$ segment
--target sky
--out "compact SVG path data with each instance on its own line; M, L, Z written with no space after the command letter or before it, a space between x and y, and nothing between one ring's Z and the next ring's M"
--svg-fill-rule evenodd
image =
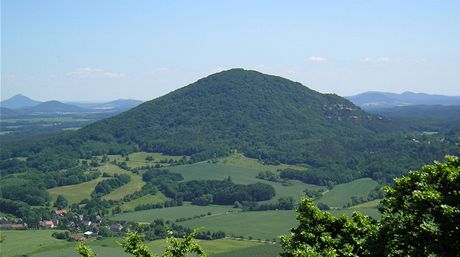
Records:
M301 83L314 90L346 96L368 91L402 92L409 91L460 96L460 1L388 0L338 1L273 1L267 0L198 1L58 0L27 1L23 0L1 0L1 100L19 93L41 101L54 99L64 101L101 101L125 98L148 100L158 97L213 73L232 68L244 68L281 76Z

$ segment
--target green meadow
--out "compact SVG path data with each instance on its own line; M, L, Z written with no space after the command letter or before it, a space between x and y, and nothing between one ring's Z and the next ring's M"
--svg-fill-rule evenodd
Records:
M242 236L246 238L269 240L277 239L281 235L288 234L290 228L297 225L296 212L291 210L287 211L280 211L257 211L245 212L227 213L219 215L215 215L181 222L178 224L193 228L202 228L206 230L217 231L224 231L229 236L237 237Z
M318 201L327 204L329 207L340 208L347 204L347 203L351 203L352 196L358 197L362 197L366 199L368 195L378 184L377 182L369 178L361 178L348 183L336 185L330 190L325 193Z
M102 181L105 178L99 177L99 178L79 184L73 185L62 186L49 189L48 190L54 202L58 195L63 195L67 199L70 204L74 203L78 203L82 200L86 198L90 198L90 196L98 182Z
M114 220L120 220L138 222L145 222L150 223L157 219L162 219L167 220L174 221L179 218L188 218L203 214L207 215L210 211L212 215L219 215L224 214L230 212L237 212L241 210L235 209L230 206L213 205L205 206L200 206L192 205L189 203L183 203L185 204L182 206L145 210L114 215L111 219Z
M121 210L124 211L133 211L135 207L140 206L138 205L152 204L159 203L163 202L168 199L163 193L159 192L158 192L154 195L146 195L128 202L127 202L120 206Z
M79 257L75 249L76 242L70 242L55 239L50 235L57 230L31 230L27 231L0 231L1 240L0 245L1 257ZM278 256L280 249L279 245L246 240L236 240L227 238L210 241L199 241L199 243L211 257L215 256L220 257L231 257L235 256L246 257L273 257ZM99 257L127 257L132 255L126 254L118 243L124 239L120 238L107 238L102 240L88 240L84 243L92 248ZM147 246L155 252L160 254L163 250L166 242L163 238L162 240L150 241L146 242Z

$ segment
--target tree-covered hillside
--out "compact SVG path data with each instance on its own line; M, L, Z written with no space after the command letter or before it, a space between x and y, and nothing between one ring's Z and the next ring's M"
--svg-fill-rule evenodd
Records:
M298 83L279 77L241 69L234 69L214 74L159 98L144 103L122 114L92 124L80 130L36 143L27 143L4 147L2 159L17 156L29 156L28 165L41 170L58 170L72 165L68 158L89 158L94 155L125 153L141 150L176 155L190 155L192 161L204 160L237 151L268 163L304 164L319 183L349 181L358 177L369 176L382 181L386 181L429 160L440 159L455 148L455 140L447 138L429 138L429 143L416 141L397 131L398 127L388 119L368 114L347 100L336 95L318 93Z

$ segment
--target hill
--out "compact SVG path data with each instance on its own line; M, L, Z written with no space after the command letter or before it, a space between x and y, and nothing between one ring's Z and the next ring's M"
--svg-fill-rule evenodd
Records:
M72 112L80 112L87 111L84 109L73 105L65 104L61 102L53 100L54 101L47 101L26 109L20 110L26 113L30 113L37 112L41 113Z
M133 144L145 151L153 151L176 155L191 155L197 160L210 158L236 150L249 156L269 161L275 161L287 163L304 163L312 160L308 156L322 155L332 159L335 154L341 155L351 153L345 150L345 145L349 145L359 137L374 134L364 126L374 118L347 100L336 95L318 93L298 83L283 78L241 69L233 69L212 75L164 96L142 104L120 115L95 123L80 131L81 136L97 135L124 144Z
M421 93L405 92L400 94L384 92L365 92L365 93L347 97L345 97L355 104L365 109L380 108L385 108L398 106L421 105L460 105L460 96L455 96L433 95Z
M322 94L293 81L279 77L241 69L234 69L214 74L159 98L144 103L128 111L92 124L77 131L67 133L37 144L9 146L2 150L3 157L35 155L29 160L40 163L41 169L51 170L57 167L64 168L74 164L68 158L77 159L106 154L125 154L136 151L157 152L172 155L188 155L192 163L237 152L270 164L301 164L308 172L288 171L281 174L286 178L297 179L305 182L323 185L330 182L340 183L367 176L379 181L391 181L393 177L433 159L440 159L455 148L455 140L430 139L429 143L414 144L413 140L400 132L397 125L387 119L368 114L346 99L333 94Z
M35 106L41 103L41 102L31 99L21 94L18 94L6 100L2 101L1 100L0 106L3 107L11 109L18 109L30 107Z

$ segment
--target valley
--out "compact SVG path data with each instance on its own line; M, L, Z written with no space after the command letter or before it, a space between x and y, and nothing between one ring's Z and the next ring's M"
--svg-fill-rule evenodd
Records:
M1 247L7 249L6 256L78 256L74 249L77 242L82 241L93 248L99 256L126 256L117 244L129 232L136 231L144 237L146 243L160 252L169 233L180 239L198 228L196 238L211 256L278 256L281 248L280 236L287 235L299 223L297 209L306 197L313 199L313 206L344 221L361 213L369 220L379 220L382 215L379 210L384 194L381 187L394 184L394 178L405 175L424 164L443 159L446 154L455 154L460 137L460 125L455 115L456 107L409 107L378 110L368 113L347 100L336 95L316 92L298 83L279 77L241 69L234 69L214 74L159 98L151 100L129 110L96 120L81 116L50 116L18 118L2 116L2 126L21 129L22 124L31 123L32 132L38 126L60 128L35 135L26 130L0 136L3 144L0 151L1 185ZM19 250L16 238L21 238L32 247Z

